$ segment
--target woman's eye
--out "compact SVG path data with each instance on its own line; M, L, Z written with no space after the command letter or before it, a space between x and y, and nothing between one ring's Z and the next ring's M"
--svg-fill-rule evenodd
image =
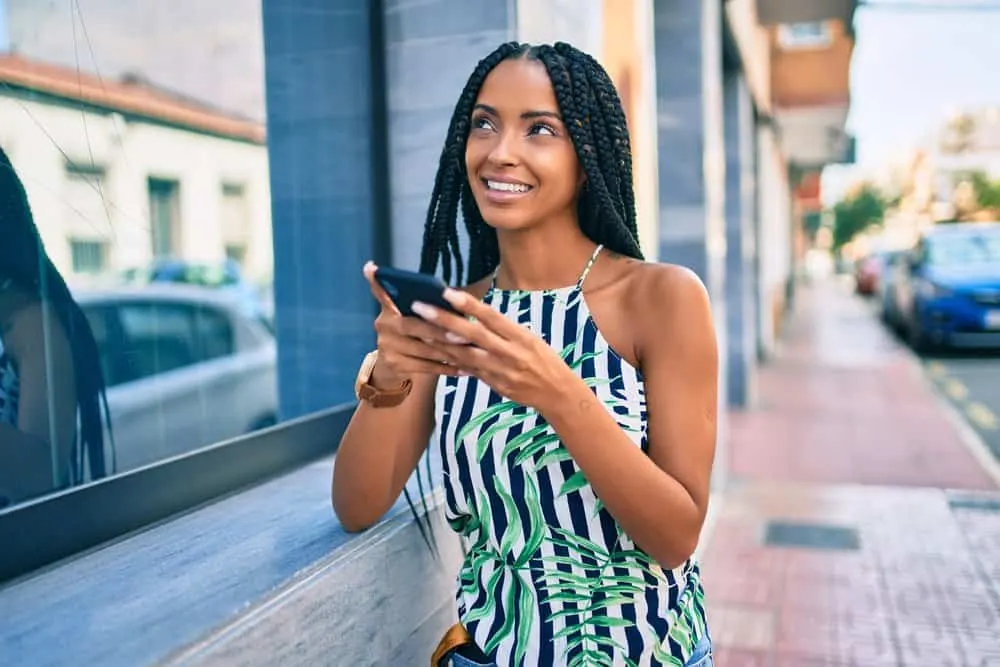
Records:
M535 135L552 136L556 136L555 132L550 126L540 123L533 126L528 134Z
M493 129L493 125L487 118L483 117L473 119L472 125L474 129Z

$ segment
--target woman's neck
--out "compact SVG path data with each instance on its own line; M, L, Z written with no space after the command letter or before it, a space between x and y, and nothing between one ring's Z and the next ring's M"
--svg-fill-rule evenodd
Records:
M495 284L500 289L538 290L560 288L575 284L597 246L575 226L571 230L550 227L518 231L498 231L498 240L500 255L500 263L497 270Z

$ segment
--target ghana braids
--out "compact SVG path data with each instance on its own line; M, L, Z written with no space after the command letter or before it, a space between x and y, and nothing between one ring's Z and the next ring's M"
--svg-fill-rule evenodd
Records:
M548 72L562 116L587 179L578 204L579 223L584 234L593 241L623 255L641 259L643 254L638 246L630 144L626 120L617 91L604 68L592 57L566 43L535 46L508 41L479 62L466 84L454 109L441 155L425 223L420 272L434 275L440 265L444 282L474 282L488 275L499 264L499 247L495 230L485 222L474 200L465 167L465 149L470 129L472 109L484 80L499 63L507 59L527 58L541 62ZM457 217L460 207L469 238L468 269L466 273L459 241Z

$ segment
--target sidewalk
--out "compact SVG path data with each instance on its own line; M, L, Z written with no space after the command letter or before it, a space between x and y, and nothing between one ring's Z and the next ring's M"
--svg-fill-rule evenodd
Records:
M732 478L703 557L710 623L717 650L716 667L885 667L1000 667L1000 493L940 407L911 356L886 333L867 307L832 280L801 290L797 313L787 327L779 356L760 369L757 408L730 416Z

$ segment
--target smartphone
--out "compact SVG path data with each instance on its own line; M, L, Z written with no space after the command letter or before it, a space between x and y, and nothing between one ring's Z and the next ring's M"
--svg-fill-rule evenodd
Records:
M382 287L399 310L403 316L416 316L412 309L412 303L419 301L452 313L460 314L443 296L446 286L440 279L435 276L389 267L380 267L376 269L374 276L377 283Z

